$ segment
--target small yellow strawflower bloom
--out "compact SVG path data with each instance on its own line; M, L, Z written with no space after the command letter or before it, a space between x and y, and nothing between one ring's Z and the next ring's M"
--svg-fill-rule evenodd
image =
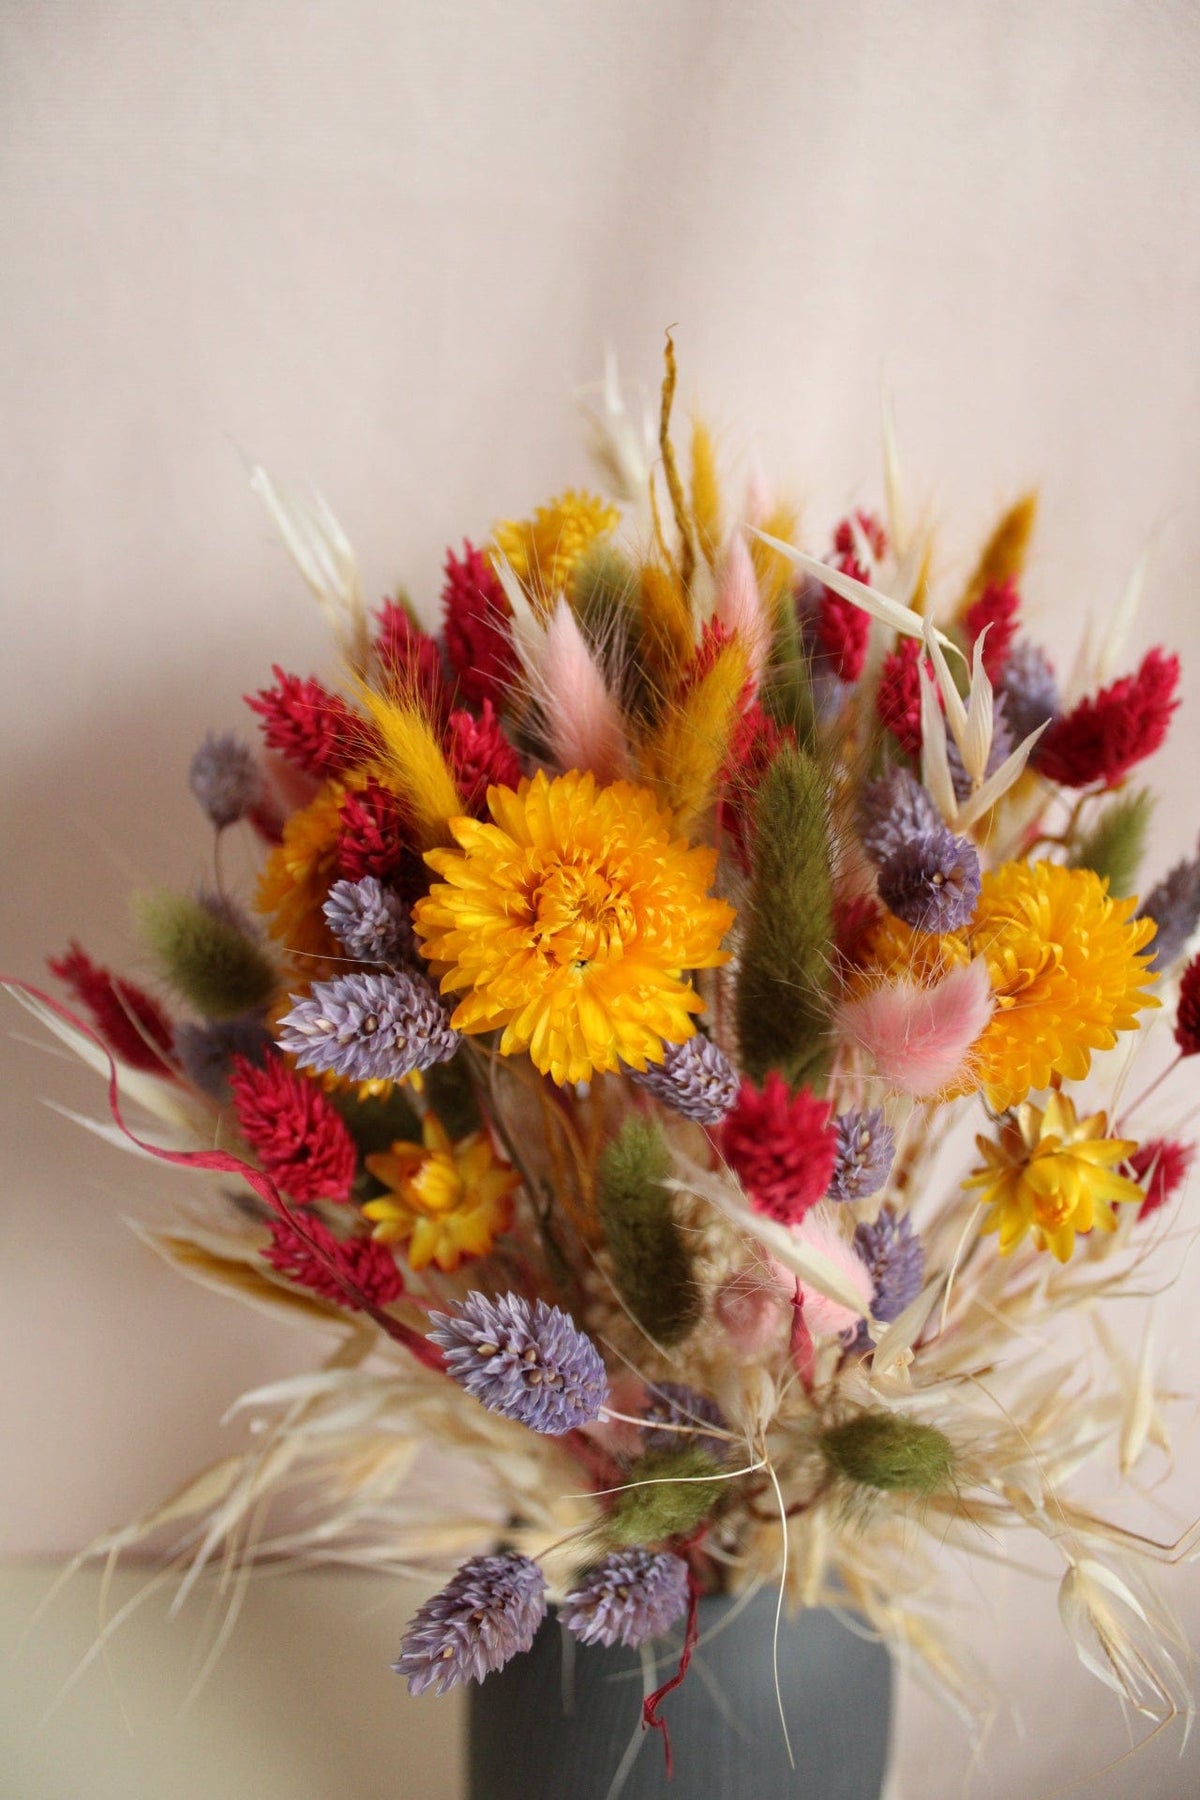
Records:
M292 814L284 824L282 842L272 850L260 874L254 903L257 911L268 916L268 933L288 951L304 959L306 974L316 979L326 972L313 966L312 957L344 962L344 953L325 922L323 907L332 884L337 878L336 857L341 828L340 809L348 790L342 782L328 781L308 805Z
M570 576L577 562L597 539L612 531L620 521L618 508L590 494L569 490L538 508L530 520L500 522L494 527L492 538L494 549L506 558L519 580L537 596L548 602L557 592L570 592Z
M1022 1102L1030 1091L1047 1087L1053 1076L1080 1081L1089 1073L1092 1051L1113 1048L1119 1031L1138 1028L1138 1011L1160 1003L1142 990L1153 980L1144 951L1155 933L1152 919L1133 919L1137 898L1114 899L1094 871L1044 861L1007 863L983 876L980 901L968 935L973 952L985 956L997 1004L974 1052L980 1083L992 1108L1000 1111Z
M511 1194L519 1183L519 1175L495 1159L488 1138L480 1132L453 1143L436 1116L427 1113L423 1126L423 1146L396 1141L390 1151L366 1156L366 1167L393 1192L363 1205L363 1215L374 1223L372 1237L384 1243L405 1242L408 1264L417 1272L433 1262L444 1272L455 1271L464 1257L485 1255L511 1218Z
M470 1035L502 1029L501 1054L528 1052L535 1066L561 1085L627 1064L638 1071L662 1059L664 1042L680 1043L695 1034L691 1015L704 1009L684 971L721 965L729 958L719 946L735 915L725 902L707 896L717 854L673 837L669 817L646 790L624 782L598 787L592 775L573 772L551 779L542 771L515 790L495 786L487 796L493 824L460 817L450 824L459 849L429 851L425 859L443 878L414 909L413 921L423 952L441 975L441 991L464 994L451 1019L455 1028Z
M1137 1028L1139 1011L1160 1004L1143 990L1152 981L1146 948L1155 934L1152 920L1132 918L1138 900L1110 898L1106 884L1093 872L1042 860L1009 862L983 875L980 900L969 928L941 936L923 933L888 915L871 934L865 968L854 984L857 993L882 976L931 983L974 956L984 957L997 1005L971 1053L971 1084L981 1086L992 1109L1004 1112L1056 1077L1079 1081L1089 1073L1092 1052L1115 1046L1118 1031Z
M1145 1193L1135 1182L1114 1171L1136 1148L1136 1142L1106 1138L1107 1118L1102 1112L1080 1121L1071 1100L1054 1091L1043 1109L1027 1101L1001 1130L998 1140L976 1139L985 1166L974 1170L964 1185L980 1189L992 1210L982 1230L998 1232L1000 1254L1009 1254L1032 1228L1038 1249L1049 1249L1061 1263L1070 1259L1077 1231L1116 1229L1113 1202L1141 1203Z

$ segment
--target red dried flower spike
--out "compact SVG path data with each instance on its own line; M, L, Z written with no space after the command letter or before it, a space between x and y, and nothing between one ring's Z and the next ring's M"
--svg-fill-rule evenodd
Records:
M888 546L887 534L882 522L876 515L864 510L858 510L852 516L841 520L835 528L833 538L834 554L839 558L857 559L858 549L855 528L856 524L875 561L880 561L885 556Z
M338 1272L371 1304L381 1307L404 1296L404 1280L391 1252L372 1238L338 1240L319 1219L307 1217L303 1228L314 1242L306 1242L286 1219L277 1216L269 1221L272 1242L263 1252L264 1259L279 1272L316 1295L355 1310L362 1310L337 1279ZM317 1254L317 1245L325 1256Z
M175 1075L167 1059L172 1048L174 1028L159 1002L135 984L113 976L107 969L95 964L79 945L73 941L66 956L47 960L51 973L70 988L79 1004L87 1010L101 1038L119 1062L160 1075Z
M232 1059L230 1089L240 1129L264 1169L287 1195L298 1201L348 1201L356 1170L356 1150L346 1126L321 1088L272 1056L261 1070L240 1056Z
M387 598L377 615L378 629L373 648L391 684L407 696L415 697L440 726L449 710L449 701L444 678L441 653L435 639L416 624L402 602Z
M835 1166L837 1152L836 1135L829 1123L830 1105L805 1088L793 1094L780 1074L772 1070L760 1091L744 1080L736 1105L721 1127L720 1144L725 1160L738 1176L756 1209L784 1225L797 1225L826 1192Z
M992 683L997 684L1002 677L1019 623L1020 598L1014 581L1010 578L1000 583L989 583L964 615L963 622L971 650L982 631L988 630L982 657L984 670Z
M784 740L794 741L794 731L781 729L755 700L742 713L736 726L721 777L718 823L742 871L749 871L753 833L754 809L759 785Z
M516 789L523 775L516 751L505 736L490 700L484 699L478 719L462 708L450 713L446 734L446 743L453 774L466 811L480 818L487 818L487 790L492 784Z
M1191 959L1181 978L1179 998L1174 1035L1182 1057L1186 1057L1200 1053L1200 952Z
M1131 768L1158 749L1165 738L1170 719L1179 702L1176 691L1180 673L1179 658L1155 646L1148 652L1136 674L1121 678L1053 722L1043 736L1033 756L1037 767L1046 778L1073 789L1101 783L1106 787L1116 786Z
M865 964L868 945L872 932L882 916L882 907L872 894L856 894L835 901L833 922L834 928L835 965L841 979L845 980Z
M1177 1193L1185 1180L1195 1154L1195 1146L1168 1139L1151 1139L1140 1145L1127 1160L1131 1178L1144 1188L1146 1196L1139 1210L1139 1218L1144 1218L1159 1208Z
M519 667L508 624L512 608L488 559L464 539L462 559L447 550L442 598L444 613L444 639L447 657L457 678L459 694L469 704L479 706L487 699L502 708Z
M407 846L406 820L398 797L372 777L362 788L346 794L339 810L340 829L336 855L339 878L357 881L368 874L386 881L399 866Z
M305 680L289 674L276 665L272 667L277 686L244 697L251 710L261 716L266 746L281 753L308 774L321 779L336 776L367 759L379 745L373 727L336 694L313 677Z
M876 703L879 720L894 736L905 753L915 758L920 755L922 745L919 668L923 649L916 639L905 637L885 659L881 668Z
M870 618L862 609L825 588L821 594L815 625L818 644L837 678L849 683L857 681L865 663L870 631ZM882 524L871 514L861 511L841 521L835 529L830 562L843 573L863 583L870 583L870 570L859 561L859 546L854 527L855 521L875 560L879 560L886 553L887 539Z

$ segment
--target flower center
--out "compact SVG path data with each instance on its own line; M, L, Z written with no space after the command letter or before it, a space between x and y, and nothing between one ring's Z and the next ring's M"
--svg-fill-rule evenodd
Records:
M561 863L546 873L531 893L534 943L558 963L581 966L618 957L636 932L636 919L629 895L614 885L603 865L591 862Z

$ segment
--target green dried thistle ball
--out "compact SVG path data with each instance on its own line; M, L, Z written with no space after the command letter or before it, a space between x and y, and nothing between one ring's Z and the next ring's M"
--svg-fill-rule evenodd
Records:
M609 1534L617 1544L633 1546L657 1544L669 1538L689 1534L712 1510L721 1494L720 1467L713 1457L693 1445L677 1449L647 1453L633 1464L626 1477L631 1485L617 1495L608 1520Z
M890 1412L874 1410L861 1413L822 1433L818 1445L830 1471L855 1484L883 1491L929 1496L948 1486L953 1474L954 1454L950 1442L939 1429Z

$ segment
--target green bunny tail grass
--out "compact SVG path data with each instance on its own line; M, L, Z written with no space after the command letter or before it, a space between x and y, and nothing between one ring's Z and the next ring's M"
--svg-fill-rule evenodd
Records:
M822 1433L818 1443L829 1470L854 1484L888 1492L905 1492L929 1497L950 1484L954 1467L954 1454L948 1439L936 1428L887 1411L866 1411Z
M693 1327L699 1316L699 1297L694 1283L690 1259L674 1216L671 1194L664 1184L671 1167L669 1148L660 1126L653 1121L631 1116L601 1155L598 1167L598 1208L620 1296L643 1329L657 1344L669 1346L681 1340Z
M760 786L756 810L751 892L741 950L736 1004L738 1036L743 1067L757 1083L775 1068L793 1085L818 1083L826 1073L830 1051L830 949L833 933L833 834L825 775L815 756L786 745L775 757Z
M1145 848L1154 800L1149 790L1139 790L1122 796L1111 803L1097 819L1070 856L1070 866L1091 869L1108 881L1110 893L1116 897L1125 897L1136 892L1138 874Z
M720 1467L710 1454L692 1445L677 1449L647 1453L633 1464L626 1477L631 1485L618 1493L607 1523L610 1537L618 1544L630 1546L651 1546L669 1538L688 1534L712 1511L721 1493Z
M135 916L140 933L163 979L204 1018L216 1020L230 1019L265 1006L275 994L278 973L268 956L221 907L189 896L157 891L135 901Z

